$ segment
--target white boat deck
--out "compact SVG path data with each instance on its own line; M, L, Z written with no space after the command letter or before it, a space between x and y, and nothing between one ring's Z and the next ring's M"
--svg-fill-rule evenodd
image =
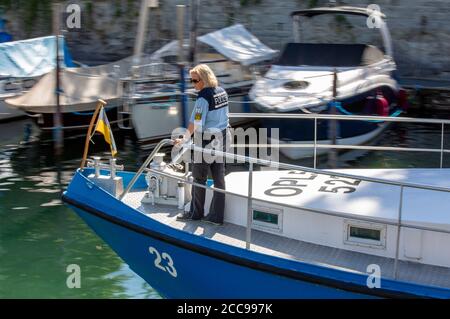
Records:
M252 229L251 250L264 254L328 267L358 273L366 274L367 266L371 264L380 265L382 278L393 278L394 264L394 259L372 255L310 243ZM246 228L232 223L225 223L221 226L216 226L200 221L181 222L176 220L176 216L180 211L171 206L161 205L142 204L141 200L146 192L143 191L130 192L124 199L124 202L151 218L174 228L223 243L245 249ZM398 280L432 286L450 288L450 268L427 265L406 261L398 261Z
M389 223L396 223L399 217L400 197L401 186L377 183L354 179L336 177L332 176L333 172L338 172L351 175L382 179L397 182L404 182L422 185L450 188L450 169L338 169L329 171L331 175L319 174L314 174L298 171L256 171L253 175L253 188L252 195L255 201L259 199L273 202L278 205L287 205L293 207L305 207L319 211L330 212L337 212L350 218L356 218L361 217L372 218ZM432 227L446 231L450 231L450 193L406 187L403 194L402 209L402 223L411 225ZM248 172L234 172L226 175L226 185L233 185L232 191L243 196L248 195ZM294 194L293 189L297 189L302 193Z

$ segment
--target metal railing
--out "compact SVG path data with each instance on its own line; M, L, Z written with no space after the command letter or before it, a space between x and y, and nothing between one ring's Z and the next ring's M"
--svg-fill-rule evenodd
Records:
M440 168L443 167L443 158L444 153L450 153L450 150L444 149L444 139L445 125L450 124L450 120L436 119L423 119L403 117L362 116L360 115L338 115L316 114L300 114L260 113L230 113L228 117L233 118L270 119L307 119L314 120L314 137L313 144L301 143L303 144L276 144L277 148L314 148L314 169L317 165L317 149L343 149L366 150L395 151L427 152L434 153L440 153ZM437 124L441 124L441 135L440 148L436 149L426 148L408 148L398 147L372 146L325 144L321 144L317 139L317 120L320 119L328 120L359 121L394 122L408 123ZM258 147L265 147L272 146L275 144L259 144ZM249 145L233 145L240 147Z
M201 184L163 172L148 168L147 167L150 163L156 154L162 147L173 144L173 140L165 139L158 144L140 168L128 185L124 192L120 197L120 201L124 198L132 188L137 180L144 170L150 171L166 177L181 181L202 188L247 199L246 249L251 249L252 210L253 194L253 167L255 164L277 168L298 170L323 175L330 175L369 182L378 183L386 185L392 185L400 187L400 192L398 218L396 222L391 222L380 218L370 217L352 216L352 219L369 222L376 222L385 225L389 225L397 227L397 236L393 277L398 278L398 266L400 243L400 235L401 227L450 234L450 230L447 230L434 227L428 227L403 223L402 218L404 187L450 193L450 188L419 184L415 183L400 182L369 177L322 170L295 165L276 162L229 153L216 150L201 148L191 144L183 146L194 151L208 154L211 156L219 156L249 163L248 193L245 195ZM257 200L264 203L275 204L285 207L297 209L337 217L348 218L348 215L340 212L317 209L306 207L300 207L283 203L258 198Z
M157 146L156 146L148 157L144 162L132 179L125 190L119 198L121 201L132 188L142 173L147 167L162 147L173 144L173 141L170 139L165 139L161 141L160 141Z

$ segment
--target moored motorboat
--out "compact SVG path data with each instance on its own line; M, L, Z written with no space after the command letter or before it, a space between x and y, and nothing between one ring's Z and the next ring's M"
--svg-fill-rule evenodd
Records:
M259 112L270 113L288 113L305 114L311 113L326 114L363 115L398 116L402 108L406 106L406 96L399 86L394 76L396 66L393 57L391 40L384 16L381 12L355 7L328 7L302 10L290 13L294 21L295 42L287 44L278 60L262 78L256 81L250 92L250 96ZM358 43L301 43L298 35L299 31L300 18L310 18L322 15L374 17L377 21L383 42L381 49L373 45ZM264 119L261 124L265 127L279 129L279 138L271 142L283 144L293 144L312 143L314 139L314 123L307 120L294 120ZM339 143L348 144L363 144L377 135L386 127L386 123L340 121L335 135ZM322 144L331 144L328 122L318 121L317 141ZM312 155L312 149L303 149L281 148L281 152L291 159L297 159Z

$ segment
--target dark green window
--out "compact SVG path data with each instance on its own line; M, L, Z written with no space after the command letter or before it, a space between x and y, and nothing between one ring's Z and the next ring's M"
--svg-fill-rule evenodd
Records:
M372 240L376 241L380 241L381 237L381 231L376 229L363 228L352 226L350 226L350 237L354 237L364 239Z
M278 214L274 214L256 210L253 210L253 220L272 224L277 225L278 225Z

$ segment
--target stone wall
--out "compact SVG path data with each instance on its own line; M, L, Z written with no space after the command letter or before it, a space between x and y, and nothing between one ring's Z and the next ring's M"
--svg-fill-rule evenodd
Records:
M386 15L393 40L395 58L401 75L450 79L450 25L447 20L450 13L449 0L349 0L337 2L343 4L364 7L372 3L378 4ZM140 1L126 0L76 0L62 3L79 3L82 8L82 31L64 33L75 58L79 60L89 62L112 61L132 54L139 15ZM279 49L286 43L292 40L292 28L289 13L294 10L311 7L326 5L329 0L201 0L201 7L198 33L201 34L236 23L241 23L262 41L271 47ZM51 5L54 0L0 0L0 10L7 21L8 31L14 35L15 39L47 35L51 33ZM144 51L151 52L176 36L176 4L189 4L189 0L159 0L159 8L151 10L148 26L148 40ZM367 42L375 33L367 28L363 20L359 20L357 25L353 19L332 18L324 20L312 25L312 31L303 33L305 40L312 41L319 39L319 31L323 32L334 31L332 39L347 40L361 39ZM188 12L186 12L186 36L188 23Z

